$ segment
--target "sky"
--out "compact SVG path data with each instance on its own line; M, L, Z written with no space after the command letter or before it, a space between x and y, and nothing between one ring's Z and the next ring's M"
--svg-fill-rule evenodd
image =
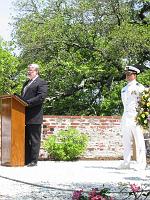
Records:
M11 22L11 14L13 10L12 7L12 0L0 0L0 34L5 41L7 41L11 40L10 34L11 32L11 26L9 26L9 22Z

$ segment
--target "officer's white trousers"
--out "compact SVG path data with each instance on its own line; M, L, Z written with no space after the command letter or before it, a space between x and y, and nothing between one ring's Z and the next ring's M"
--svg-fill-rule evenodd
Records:
M144 169L146 166L146 151L144 137L140 126L137 125L136 122L132 121L133 120L129 118L124 121L122 121L122 126L123 142L123 146L124 150L123 152L124 162L126 163L130 163L131 157L131 144L132 138L133 136L135 140L136 150L136 160L139 167L139 168ZM127 117L126 115L125 119ZM129 123L126 122L128 121Z

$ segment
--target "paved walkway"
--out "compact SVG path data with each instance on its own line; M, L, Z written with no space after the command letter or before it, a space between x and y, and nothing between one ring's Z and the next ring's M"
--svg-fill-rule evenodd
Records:
M10 167L0 166L0 200L31 200L35 199L38 200L42 199L55 200L55 199L59 200L66 199L71 200L71 196L74 190L84 188L85 191L95 187L101 188L104 184L105 187L111 187L113 191L118 187L118 183L135 183L139 185L145 185L150 188L150 167L149 165L145 171L135 171L134 169L126 170L120 170L118 167L121 161L83 161L67 162L43 161L39 161L38 166L34 167ZM133 169L135 165L134 161L131 166Z

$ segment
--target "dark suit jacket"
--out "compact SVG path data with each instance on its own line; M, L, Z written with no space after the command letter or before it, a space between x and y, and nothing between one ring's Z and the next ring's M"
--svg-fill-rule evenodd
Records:
M48 87L46 81L45 81L39 77L37 77L27 88L25 93L23 95L23 90L26 85L27 85L29 81L26 81L24 85L23 86L21 94L22 97L28 104L27 108L26 106L25 115L25 123L28 124L42 124L43 120L43 110L42 105L44 101L47 96Z

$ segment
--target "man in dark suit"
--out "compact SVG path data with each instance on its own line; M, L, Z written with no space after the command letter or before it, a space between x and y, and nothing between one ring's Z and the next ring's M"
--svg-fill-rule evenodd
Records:
M48 87L46 81L45 81L39 77L39 65L35 64L30 64L28 67L27 78L29 79L24 83L21 94L22 99L26 101L28 104L25 111L25 164L28 166L35 166L37 165L40 147L41 139L41 126L43 122L43 111L42 106L44 101L47 96Z

